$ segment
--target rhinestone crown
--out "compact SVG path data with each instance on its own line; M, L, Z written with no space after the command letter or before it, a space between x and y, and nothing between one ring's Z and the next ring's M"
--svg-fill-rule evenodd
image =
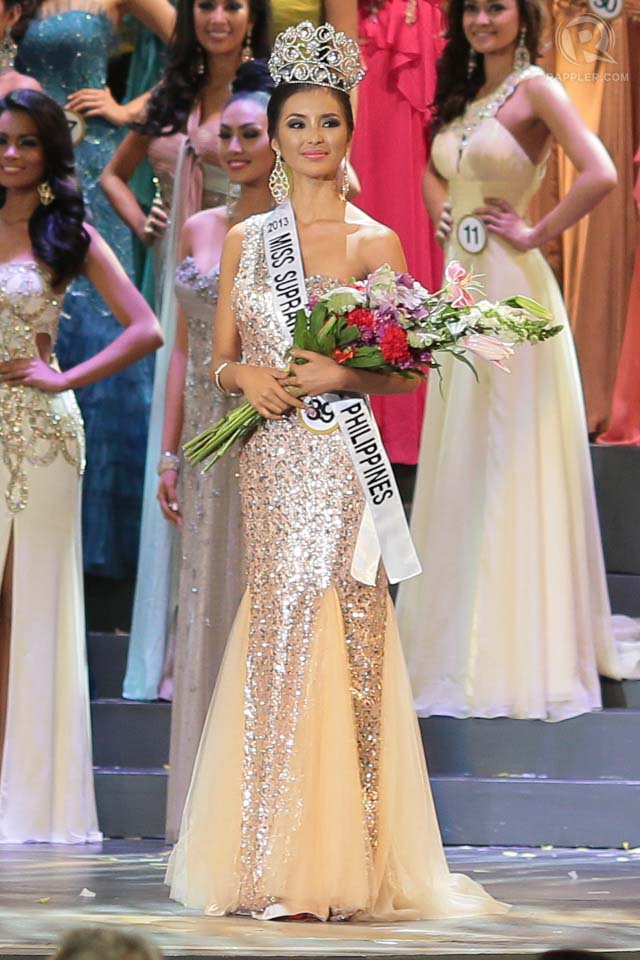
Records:
M283 83L307 83L329 87L347 92L351 91L364 77L365 71L361 61L357 42L338 31L331 24L323 24L316 28L309 20L286 29L277 36L269 62L269 70L276 85Z

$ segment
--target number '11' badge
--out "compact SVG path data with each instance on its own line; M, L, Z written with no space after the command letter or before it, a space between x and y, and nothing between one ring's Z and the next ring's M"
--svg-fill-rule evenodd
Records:
M482 220L477 217L472 215L464 216L458 223L457 230L457 239L459 244L465 252L472 254L480 253L485 248L487 241L487 233L486 228Z

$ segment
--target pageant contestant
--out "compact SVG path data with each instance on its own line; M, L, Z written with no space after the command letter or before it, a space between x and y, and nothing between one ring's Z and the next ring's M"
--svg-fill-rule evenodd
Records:
M4 495L0 512L0 569L3 576L0 613L0 841L7 843L38 841L67 843L99 840L94 799L85 646L80 517L84 445L83 422L72 390L113 374L161 345L162 337L155 317L99 234L83 223L84 203L75 179L72 146L64 113L49 97L35 91L18 91L0 100L0 481ZM80 273L87 277L125 328L104 350L61 374L54 356L62 300L68 284Z
M133 274L131 235L114 213L99 186L99 176L121 139L121 124L128 123L135 112L114 102L106 86L108 60L118 21L127 8L167 41L176 15L167 0L44 0L38 7L19 46L18 69L36 78L48 94L66 109L72 132L77 171L91 221L110 245L130 278ZM84 419L88 457L83 489L83 551L85 572L115 579L134 575L137 559L144 464L153 364L149 357L112 378L78 390L78 400ZM119 333L119 322L87 279L80 276L66 295L56 352L63 370L79 364L108 346Z
M266 110L272 81L265 66L252 62L240 67L234 86L235 93L222 113L220 124L220 160L231 181L241 186L239 197L232 205L202 212L187 221L183 230L182 251L185 256L177 271L176 288L179 305L176 336L168 373L158 497L165 518L181 527L181 539L166 836L171 843L176 840L198 745L229 633L242 593L242 539L237 456L225 457L206 474L186 464L178 481L181 441L191 439L230 410L233 402L215 389L210 374L211 351L218 293L219 265L223 242L229 228L253 214L269 210L273 204L268 182L275 158L268 137Z
M320 919L392 919L484 914L504 910L467 878L449 876L442 848L384 570L371 587L351 576L352 561L365 498L341 432L320 433L285 387L292 384L313 397L329 391L393 393L413 389L415 381L341 367L332 360L307 351L294 376L280 366L291 340L276 282L282 249L300 247L288 288L293 300L322 293L388 263L398 271L406 265L397 236L344 201L342 170L354 124L348 94L362 76L356 43L329 27L303 23L279 36L269 66L277 85L268 107L269 131L277 159L272 180L277 201L287 199L286 161L293 180L292 203L284 202L270 214L253 217L231 230L223 250L213 361L216 382L223 391L240 392L269 419L245 444L239 460L248 585L233 628L200 747L177 846L169 865L172 897L214 915L241 913L265 920L303 915ZM278 241L266 248L267 239L284 230Z
M177 548L176 539L159 513L155 497L157 485L156 467L162 432L168 359L175 334L176 306L174 284L181 230L186 218L203 209L214 207L229 200L230 180L220 166L218 148L220 114L231 93L231 84L241 63L268 54L269 0L179 0L176 30L170 46L166 71L150 101L147 116L136 132L130 132L106 168L101 181L106 194L124 221L146 242L156 244L156 304L168 349L157 355L146 460L141 537L129 655L123 693L129 699L172 698L171 649L165 664L167 638L173 628L166 601L172 585L172 551ZM146 156L151 161L164 200L155 203L146 217L127 183Z
M566 330L537 349L526 347L510 362L511 376L489 364L478 370L479 386L471 372L444 360L444 389L429 392L411 529L425 573L400 589L398 615L419 715L502 716L559 720L601 707L598 671L613 678L618 674L594 493L579 372L565 308L551 270L538 247L584 216L616 183L615 169L600 141L585 127L560 85L532 63L540 46L543 0L451 0L446 47L439 65L435 123L438 131L424 182L426 208L447 238L446 260L456 259L479 275L488 298L499 298L519 291L543 303ZM565 198L533 227L524 218L529 201L541 183L552 139L556 138L581 173ZM451 203L452 227L444 204Z
M15 68L15 59L18 48L15 37L22 32L21 28L26 25L23 15L23 4L18 0L0 0L0 35L2 39L0 43L0 99L12 90L23 89L41 90L40 84L32 78L18 72Z

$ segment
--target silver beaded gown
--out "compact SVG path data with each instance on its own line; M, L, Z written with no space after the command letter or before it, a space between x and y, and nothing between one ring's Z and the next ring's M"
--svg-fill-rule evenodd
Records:
M305 912L323 919L359 918L393 920L495 913L505 909L468 878L450 875L444 858L407 677L383 570L373 588L354 581L349 570L363 509L363 496L340 433L312 435L294 414L262 426L243 447L240 474L248 586L236 618L203 735L179 837L167 872L173 898L210 914L241 913L264 919ZM234 308L245 360L253 364L281 365L287 347L288 333L274 312L262 242L263 214L246 221L243 249L234 290ZM324 292L337 284L329 277L307 278L309 295Z
M0 578L13 540L13 579L10 645L9 653L8 699L0 707L6 722L4 739L0 747L0 843L43 842L65 843L99 841L94 795L85 642L80 511L84 454L84 430L79 408L71 390L51 395L33 387L0 385ZM42 337L55 347L61 304L51 289L49 273L33 261L0 264L0 360L38 357L38 342Z
M243 552L238 474L238 451L233 451L206 472L184 463L181 468L180 502L184 523L181 534L177 615L166 836L170 842L176 839L200 738L228 636L242 594L243 572ZM183 441L192 438L213 422L223 417L237 401L225 398L214 388L210 374L211 350L218 294L218 267L205 274L200 271L193 257L187 257L176 270L176 297L186 316L188 328L188 362L185 387Z

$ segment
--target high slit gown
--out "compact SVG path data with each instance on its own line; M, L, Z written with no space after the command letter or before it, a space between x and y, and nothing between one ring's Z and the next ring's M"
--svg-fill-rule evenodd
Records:
M81 496L84 461L84 433L81 415L73 392L47 393L32 387L0 385L0 571L4 571L10 545L13 539L13 579L8 691L5 703L0 691L0 709L6 720L0 763L0 843L37 841L63 843L100 841L94 795L85 641L81 535ZM49 274L34 262L0 264L0 359L37 357L37 335L46 335L55 347L61 303L51 289Z
M263 919L308 912L322 919L410 919L490 914L505 910L470 879L448 873L431 796L422 747L383 569L373 587L353 580L349 568L364 506L363 495L341 434L313 435L294 414L263 424L244 445L239 463L248 585L235 620L200 745L177 846L171 856L167 878L173 898L212 915L240 913ZM246 363L281 365L290 337L274 311L262 243L263 214L248 220L234 292L234 307ZM307 278L309 295L324 293L338 283L327 277Z

